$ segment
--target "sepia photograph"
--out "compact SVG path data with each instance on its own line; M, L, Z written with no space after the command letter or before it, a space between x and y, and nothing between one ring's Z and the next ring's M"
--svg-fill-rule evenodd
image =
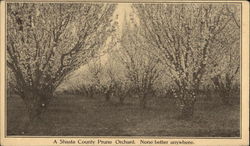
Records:
M3 16L4 22L4 36L4 44L0 52L4 52L4 70L0 72L4 79L1 89L4 103L4 121L4 137L68 137L96 137L155 138L159 137L167 139L172 137L176 138L180 137L193 139L198 138L215 138L241 139L244 129L242 129L242 102L249 101L249 95L243 96L242 71L249 73L249 65L244 70L242 66L243 49L247 50L249 46L242 48L243 24L243 5L241 1L229 2L183 2L163 1L159 2L147 1L56 1L8 1L4 3L5 12ZM94 144L136 144L128 141L108 143L98 141ZM76 144L61 140L50 144ZM152 143L142 140L137 144L157 144L156 141ZM246 76L244 86L249 88L249 78ZM163 141L159 144L170 144ZM195 144L193 143L178 143L182 144Z

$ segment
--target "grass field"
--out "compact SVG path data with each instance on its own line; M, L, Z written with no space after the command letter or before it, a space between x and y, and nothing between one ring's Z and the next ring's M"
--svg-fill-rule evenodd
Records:
M195 106L195 111L193 120L189 121L178 120L178 112L172 100L165 98L154 99L148 102L146 110L141 109L136 102L131 103L129 98L124 105L120 105L114 100L111 102L105 102L100 96L92 99L77 95L61 95L53 99L47 110L43 115L42 121L33 125L27 124L28 119L25 107L21 98L14 96L8 98L7 115L7 135L35 135L58 136L176 136L189 137L193 136L198 137L240 137L240 109L239 105L229 106L223 106L215 96L213 100L200 97Z

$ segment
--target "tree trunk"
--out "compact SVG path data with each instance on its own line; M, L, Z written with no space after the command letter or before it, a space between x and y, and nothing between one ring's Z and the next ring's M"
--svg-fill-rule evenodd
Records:
M140 100L140 104L141 108L145 109L146 107L146 96L144 95L142 96L141 96Z
M119 97L120 101L120 104L124 104L125 96L124 95L120 95L120 99Z
M230 93L229 91L219 91L220 93L221 100L223 104L224 105L228 106L231 105L230 98L231 100Z
M193 118L194 108L194 103L190 103L188 104L184 104L181 111L181 117L180 118L184 120L189 120Z
M180 102L178 105L180 108L181 116L180 114L180 119L187 120L189 120L193 118L194 111L194 107L196 100L196 94L198 93L194 92L198 90L189 90L183 89L185 90L182 90L177 93L178 95L177 97Z
M89 98L93 98L94 96L94 94L93 87L90 87L89 90L88 94Z
M221 100L223 104L229 106L227 105L231 105L230 101L231 99L230 94L231 96L232 82L232 81L229 75L230 74L226 74L225 84L224 82L223 84L223 79L219 76L217 76L212 79L215 86L215 88L217 91L217 92L221 98Z
M105 94L105 100L106 102L110 101L110 93L109 92Z
M46 110L49 103L49 101L52 97L53 95L45 91L42 91L45 93L41 94L37 93L39 92L30 91L26 91L25 93L24 91L24 96L23 98L25 102L27 110L28 110L28 114L30 122L36 122L37 120L41 120L41 116L44 111Z

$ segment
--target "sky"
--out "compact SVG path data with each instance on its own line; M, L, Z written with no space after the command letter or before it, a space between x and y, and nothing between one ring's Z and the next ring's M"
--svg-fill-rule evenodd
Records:
M130 3L118 3L118 4L113 16L114 18L115 19L118 15L118 20L117 18L118 24L118 30L117 30L121 35L122 31L122 27L125 19L125 14L126 16L127 21L129 21L129 14L132 13L132 8ZM107 55L103 55L100 59L101 59L101 62L105 63L107 61L108 57L107 57L108 55L107 53Z
M123 23L125 14L128 16L131 12L132 14L132 10L131 5L130 3L118 3L116 11L115 10L114 15L115 17L118 13L118 22L121 29Z

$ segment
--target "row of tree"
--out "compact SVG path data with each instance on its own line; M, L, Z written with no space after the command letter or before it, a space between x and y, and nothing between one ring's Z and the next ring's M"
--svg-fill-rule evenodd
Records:
M110 53L111 57L109 64L112 60L119 63L112 67L122 70L117 74L122 74L123 77L114 78L117 73L112 73L109 68L108 76L112 84L105 84L119 86L119 84L126 83L126 93L123 89L115 88L120 91L115 91L113 86L111 92L122 92L128 96L132 96L128 92L135 94L139 97L141 106L145 108L147 98L154 96L161 91L170 96L175 97L176 102L182 113L182 118L189 119L193 116L194 105L197 99L197 95L201 90L202 87L212 86L212 90L217 92L222 98L222 102L227 105L230 105L231 96L239 95L239 80L240 58L239 52L240 48L240 32L238 7L234 5L218 5L214 4L208 5L161 5L133 4L135 16L131 14L128 20L125 15L123 23L121 36L118 36L119 46ZM162 89L162 81L168 84L168 89ZM95 86L102 86L100 81L94 82ZM100 80L100 75L93 78Z
M211 83L223 98L223 102L228 104L228 98L239 84L240 60L240 6L232 4L132 4L133 12L124 18L122 26L118 26L114 19L115 4L52 4L34 4L10 3L6 6L8 10L7 17L7 63L9 71L9 84L24 101L27 107L31 120L36 119L47 106L55 91L68 75L81 66L89 63L88 67L91 83L73 87L88 96L93 96L98 92L102 93L108 102L114 93L122 104L126 96L136 95L139 97L141 106L145 108L147 98L155 96L161 92L170 91L175 100L183 119L190 119L193 115L198 92L206 85ZM108 60L104 63L97 63L101 48L108 48ZM122 29L121 34L118 29Z

